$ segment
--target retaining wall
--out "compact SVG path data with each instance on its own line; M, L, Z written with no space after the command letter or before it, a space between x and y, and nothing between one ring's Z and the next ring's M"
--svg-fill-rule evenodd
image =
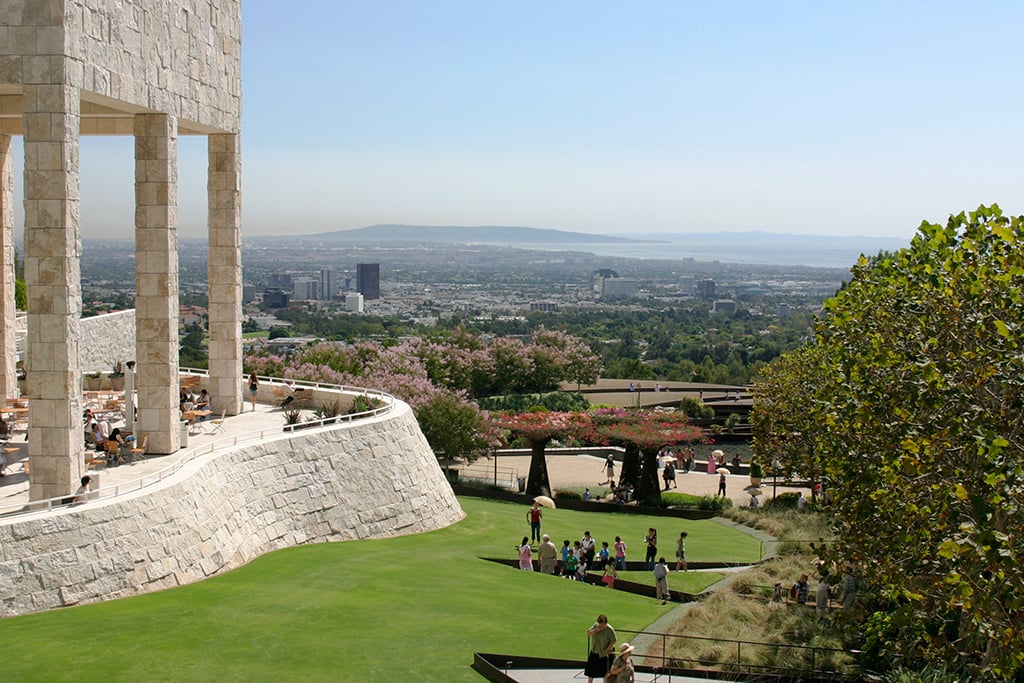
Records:
M197 459L161 484L123 498L100 500L19 519L0 520L0 615L9 616L142 593L190 583L236 567L264 553L298 544L396 536L439 529L465 517L408 405L397 401L395 409L386 415L350 425L297 431L274 439Z

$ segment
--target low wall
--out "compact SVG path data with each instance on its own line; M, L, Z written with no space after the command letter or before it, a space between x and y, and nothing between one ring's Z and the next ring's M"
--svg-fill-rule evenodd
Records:
M0 615L9 616L142 593L190 583L236 567L266 552L300 544L404 535L439 529L465 517L408 405L398 401L393 412L353 424L292 432L274 439L197 459L162 484L123 498L105 499L0 523Z

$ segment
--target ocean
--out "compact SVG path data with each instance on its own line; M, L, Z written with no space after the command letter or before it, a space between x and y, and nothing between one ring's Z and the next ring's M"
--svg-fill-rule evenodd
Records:
M660 242L506 243L505 246L551 251L568 251L589 252L597 255L644 259L713 261L767 265L799 265L814 267L847 269L853 266L861 254L875 255L882 251L895 251L909 245L909 240L884 237L841 237L759 233L706 233L687 235L677 234L662 236Z

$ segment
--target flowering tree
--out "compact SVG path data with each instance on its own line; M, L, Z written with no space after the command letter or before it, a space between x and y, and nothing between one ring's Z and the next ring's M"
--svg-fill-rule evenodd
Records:
M542 411L512 414L492 414L490 418L495 427L507 433L511 439L521 438L531 445L531 461L526 493L530 495L551 495L551 490L545 455L545 449L549 442L556 438L575 437L589 432L589 420L586 414L580 413Z
M660 485L658 479L658 452L670 444L702 442L705 438L702 430L690 424L685 414L677 411L668 412L646 411L626 411L623 419L616 422L606 422L595 430L610 442L625 445L628 453L631 448L640 454L639 475L635 481L637 500L644 504L657 505L660 501ZM627 476L627 468L624 462L623 479Z

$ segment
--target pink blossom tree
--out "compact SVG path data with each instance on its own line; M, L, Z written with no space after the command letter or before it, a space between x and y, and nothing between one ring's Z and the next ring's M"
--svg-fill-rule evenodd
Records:
M490 419L494 426L509 435L509 440L520 438L531 445L531 461L526 490L527 495L552 495L545 455L546 446L554 439L559 438L575 437L589 432L589 417L582 413L539 411L535 412L508 414L491 414Z

